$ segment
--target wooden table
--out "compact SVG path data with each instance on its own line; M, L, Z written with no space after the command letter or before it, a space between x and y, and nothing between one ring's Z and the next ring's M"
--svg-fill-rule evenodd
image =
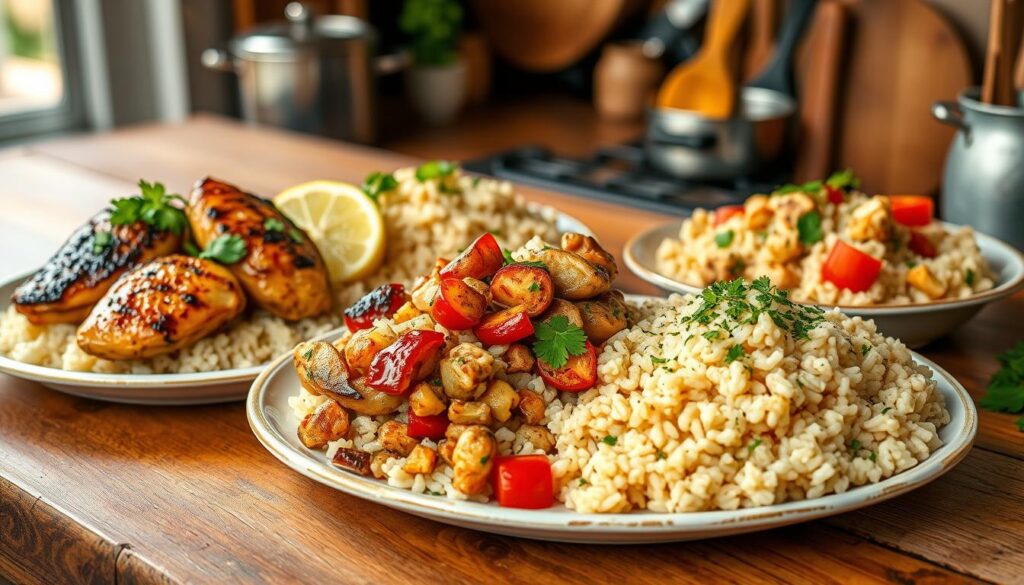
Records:
M983 412L977 445L960 466L933 484L895 500L825 520L750 535L690 543L621 547L564 545L495 536L430 522L335 492L288 470L262 449L249 430L241 404L202 407L150 408L110 404L69 397L27 382L0 376L0 573L17 582L315 582L319 583L452 582L713 582L1020 582L1024 577L1024 438L1013 426L1014 417ZM320 177L359 181L369 172L414 162L402 156L269 131L204 117L176 126L146 127L37 145L1 153L0 277L37 266L65 236L110 198L129 194L137 178L158 179L180 193L208 172L267 195L293 183ZM978 398L996 365L993 357L1021 338L1024 295L989 308L967 326L923 352L948 369ZM524 188L530 199L556 205L584 220L614 250L638 230L665 220L656 215ZM636 280L627 280L627 289L645 291Z

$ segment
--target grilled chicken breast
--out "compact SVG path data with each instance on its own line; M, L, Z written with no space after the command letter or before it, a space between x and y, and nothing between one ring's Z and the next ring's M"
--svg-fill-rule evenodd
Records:
M232 234L242 238L247 244L247 254L242 260L229 266L255 304L284 319L296 320L317 315L327 311L331 305L327 271L317 249L307 236L279 212L270 201L242 191L233 185L207 178L198 182L191 194L187 212L194 235L201 248L222 235Z
M238 281L228 269L212 261L181 255L170 255L134 268L115 283L95 307L77 331L77 344L87 353L110 360L151 358L183 348L206 336L238 316L246 307L246 298Z
M39 270L16 289L11 298L15 308L36 325L52 323L80 323L122 273L130 267L176 251L181 246L182 236L165 231L159 231L142 222L118 226L110 225L110 210L104 210L74 232L55 254ZM104 245L102 239L97 244L97 234L109 234L109 242Z

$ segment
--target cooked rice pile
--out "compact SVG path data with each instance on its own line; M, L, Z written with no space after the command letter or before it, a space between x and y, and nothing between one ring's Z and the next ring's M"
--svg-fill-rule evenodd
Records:
M903 343L876 333L873 322L830 312L802 338L795 339L765 311L752 323L723 323L724 302L712 311L720 315L707 325L687 318L706 304L700 297L674 296L642 307L643 321L607 342L599 359L599 386L580 396L578 405L567 407L548 427L556 434L558 452L552 466L562 485L560 499L577 512L624 512L638 509L677 512L755 507L843 492L851 487L878 481L915 466L942 444L936 431L950 420L929 368L915 364Z
M854 192L841 205L819 200L815 204L820 214L824 239L809 246L799 244L795 214L786 214L786 206L804 194L754 196L745 203L745 213L730 218L720 225L714 226L714 211L698 209L683 223L678 238L664 239L657 251L657 271L692 286L705 286L713 282L742 276L749 280L767 274L778 287L791 290L794 300L845 306L920 303L943 299L960 299L994 288L995 277L982 256L969 226L948 232L938 221L915 230L928 237L938 250L935 258L923 258L909 249L910 229L893 222L886 207L887 198ZM884 262L881 273L872 287L863 293L842 289L821 278L823 264L839 239ZM908 284L908 271L919 265L926 266L942 293L934 297ZM768 207L775 207L774 216L764 211ZM731 232L731 239L720 236Z
M258 311L184 350L149 360L114 362L93 357L80 350L75 342L75 327L71 325L33 325L11 307L0 315L0 354L22 362L68 370L116 373L164 373L213 371L258 365L292 348L296 344L341 325L341 310L378 285L390 282L401 282L410 287L416 276L430 272L438 254L452 257L481 233L491 230L506 247L517 248L536 235L552 241L558 240L554 210L547 207L530 208L509 182L463 176L453 177L457 188L451 193L443 192L437 179L421 183L415 176L415 167L394 171L400 187L394 192L382 195L379 200L385 223L387 252L385 262L376 273L364 280L337 287L335 291L335 310L321 317L290 323L264 312Z

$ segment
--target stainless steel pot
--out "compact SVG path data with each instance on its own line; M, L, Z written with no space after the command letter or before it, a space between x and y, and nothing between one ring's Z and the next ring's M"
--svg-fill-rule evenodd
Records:
M645 150L650 164L656 169L679 178L706 180L728 180L755 175L785 159L788 129L796 109L796 100L780 92L758 87L747 87L742 89L739 113L730 119L712 119L695 112L654 107L649 112L648 128L645 140Z
M375 75L399 70L405 62L400 56L376 57L376 31L367 23L357 18L339 15L317 16L304 4L292 2L285 9L286 21L262 26L241 34L230 41L227 49L207 49L202 56L203 65L212 69L235 72L239 78L242 116L249 123L277 126L362 143L373 143L376 134L375 99Z
M1024 251L1024 107L996 106L980 102L978 88L972 88L960 93L957 102L937 102L932 109L933 115L939 120L958 129L947 156L943 177L941 208L942 218L953 223L970 225L982 232L1002 239ZM1020 96L1017 104L1024 104Z

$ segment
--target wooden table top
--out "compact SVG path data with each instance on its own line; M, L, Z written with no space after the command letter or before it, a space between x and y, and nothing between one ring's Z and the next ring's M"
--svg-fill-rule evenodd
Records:
M318 582L322 583L439 582L745 582L1021 582L1024 565L1024 435L1015 430L1013 416L982 412L978 444L950 474L911 494L855 512L787 528L702 542L618 547L553 544L491 535L427 521L336 492L290 471L262 448L249 430L242 403L215 406L158 408L110 404L65 396L31 383L0 375L0 573L16 582ZM254 128L202 116L182 125L145 127L30 146L0 153L0 246L0 278L38 266L66 236L110 198L131 192L138 178L158 179L180 193L208 172L266 195L299 181L326 178L360 181L368 172L416 162L400 155ZM922 352L958 377L976 398L982 395L998 354L1020 339L1024 313L1024 294L988 308L965 327ZM659 215L523 188L529 199L555 205L585 221L611 249L619 249L631 233L666 220ZM651 292L634 279L623 282L632 292Z

